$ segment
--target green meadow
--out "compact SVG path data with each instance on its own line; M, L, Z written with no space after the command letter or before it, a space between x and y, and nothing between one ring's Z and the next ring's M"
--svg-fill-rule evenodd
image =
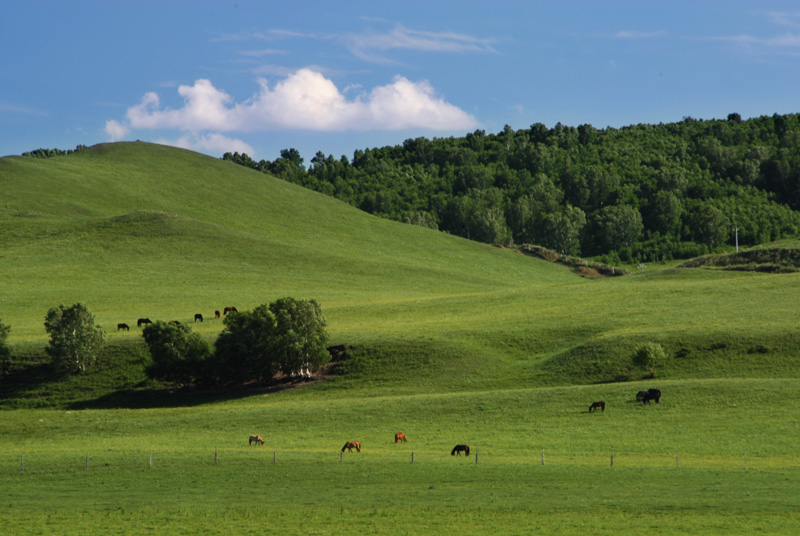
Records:
M587 280L556 264L430 230L371 217L341 202L230 163L181 150L136 142L97 146L62 158L0 158L0 322L12 326L8 342L13 354L0 389L0 534L20 534L596 534L794 534L800 523L800 368L800 275L651 266L622 277ZM213 342L223 325L212 313L230 305L248 309L284 296L317 299L328 321L331 344L347 346L346 357L315 381L291 388L249 388L231 392L200 392L161 385L143 376L148 356L135 320L140 317L191 323L196 312L206 319L191 326ZM85 375L59 379L44 366L44 315L51 306L86 303L109 335L97 366ZM671 358L655 374L635 368L630 359L637 344L658 341ZM637 404L635 392L654 386L663 391L660 404ZM362 453L339 452L348 439L362 442ZM471 445L470 457L449 455L458 442ZM588 414L588 406L597 399L606 401L605 412ZM266 445L248 447L249 434L263 435ZM409 443L394 445L396 431L404 431ZM120 321L132 326L130 332L115 330Z

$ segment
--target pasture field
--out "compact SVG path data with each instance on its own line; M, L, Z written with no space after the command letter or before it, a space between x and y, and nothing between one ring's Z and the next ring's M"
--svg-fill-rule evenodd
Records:
M19 410L8 412L0 427L0 529L5 534L251 534L353 534L364 533L453 534L486 531L496 534L618 533L622 530L644 530L657 534L791 534L800 519L800 460L796 447L800 410L797 380L699 380L659 382L664 396L660 405L643 406L632 400L637 384L522 389L487 392L398 396L346 396L332 391L317 393L313 387L204 406L139 410ZM582 401L601 398L608 402L605 413L589 414ZM460 442L471 444L471 457L450 457L451 446ZM349 439L362 441L362 454L338 452L342 444ZM267 445L247 447L248 433L263 434ZM393 432L404 430L410 442L394 445Z
M0 381L0 534L575 534L795 534L800 521L800 328L797 320L800 274L765 274L660 266L616 278L585 280L561 266L433 231L374 218L339 202L238 166L173 148L131 143L104 145L63 158L0 158L0 321L11 326L9 371ZM348 346L347 358L335 366L339 374L290 390L249 389L231 393L175 392L143 377L148 357L135 321L139 317L187 322L212 343L223 325L212 313L230 304L244 310L286 296L317 299L328 321L332 344ZM86 303L109 336L96 368L83 375L60 379L41 364L46 338L42 324L48 307ZM643 342L660 342L671 359L654 375L632 366L631 354ZM636 404L635 392L651 387L663 390L660 405ZM362 441L363 453L338 455L346 440ZM455 443L468 443L474 451L469 458L448 455ZM247 447L247 436L258 433L267 440L264 447ZM605 400L606 412L587 414L590 402ZM393 445L396 431L406 432L409 444ZM115 332L118 321L130 324L131 332ZM207 321L191 323L198 311Z

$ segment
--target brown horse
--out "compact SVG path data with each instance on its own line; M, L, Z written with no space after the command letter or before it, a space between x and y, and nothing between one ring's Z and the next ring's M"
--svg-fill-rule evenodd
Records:
M198 320L202 323L203 322L203 318L202 314L198 313L194 315L194 322L197 322Z
M130 328L129 327L126 323L118 323L117 326L117 331L122 330L129 331Z
M361 451L360 442L352 441L347 441L343 447L342 446L341 452L343 452L347 449L351 453L353 448L354 448L360 453Z
M464 452L467 457L470 453L470 449L468 445L456 445L451 452L451 455L456 455L460 456L460 452Z
M215 319L219 319L221 315L219 310L215 310Z
M407 442L406 437L403 432L399 432L395 434L395 445L399 442L405 443Z
M237 307L231 306L227 307L225 307L223 311L223 315L226 315L233 312L238 312L236 308Z
M148 318L139 318L137 321L137 327L141 327L144 324L152 324L152 321Z
M597 409L599 409L603 412L604 412L605 406L605 402L603 401L599 401L597 402L593 402L590 407L589 410L590 413Z
M264 445L264 441L262 437L259 435L251 435L249 438L249 445L252 445L254 441L257 445Z

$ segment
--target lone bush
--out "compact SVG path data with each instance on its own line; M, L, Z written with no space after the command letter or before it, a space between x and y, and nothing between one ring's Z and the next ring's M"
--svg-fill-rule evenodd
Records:
M641 345L636 348L633 357L633 362L636 366L649 371L655 376L657 368L661 367L666 364L667 359L667 355L664 349L659 343L649 342Z
M66 372L72 373L76 372L83 373L96 362L97 353L102 348L106 333L100 325L96 325L94 317L85 305L78 303L70 307L61 305L48 311L44 324L46 330L50 337L50 342L45 352L52 358L53 365Z

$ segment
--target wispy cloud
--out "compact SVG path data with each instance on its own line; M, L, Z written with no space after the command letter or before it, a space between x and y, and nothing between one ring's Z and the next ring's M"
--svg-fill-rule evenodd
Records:
M343 37L346 46L355 56L367 61L376 62L384 62L388 59L379 54L391 50L408 50L424 52L457 53L496 53L493 40L479 38L464 34L449 32L432 32L413 30L397 24L391 31L383 33L349 34Z
M5 101L0 101L0 113L18 114L23 115L44 117L49 115L47 112L37 109Z
M767 16L776 24L782 26L786 26L800 28L800 12L793 12L789 13L785 12L776 12L767 12Z
M649 32L633 31L627 30L623 30L614 35L615 37L621 39L649 39L667 36L667 33L663 31Z

